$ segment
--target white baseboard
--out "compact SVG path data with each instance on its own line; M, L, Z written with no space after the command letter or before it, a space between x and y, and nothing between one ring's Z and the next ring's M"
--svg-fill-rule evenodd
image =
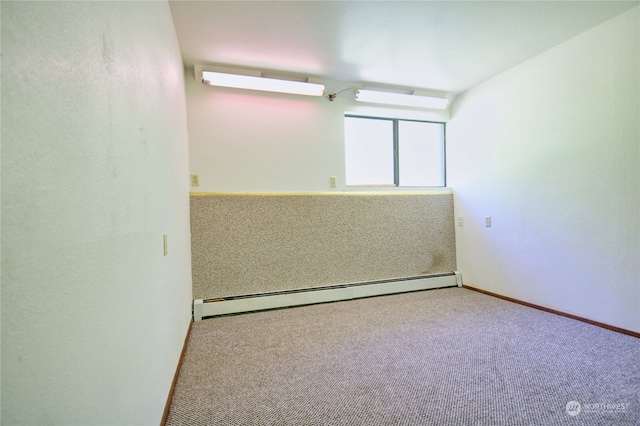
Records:
M210 299L195 299L193 307L194 320L198 321L208 317L296 306L354 299L382 295L456 286L462 286L462 279L460 273L455 272L358 283L266 293Z

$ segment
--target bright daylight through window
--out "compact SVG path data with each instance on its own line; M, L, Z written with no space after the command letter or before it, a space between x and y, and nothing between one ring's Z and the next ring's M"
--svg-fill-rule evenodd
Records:
M352 186L445 186L445 123L394 119L353 116L346 115L345 123L346 184Z

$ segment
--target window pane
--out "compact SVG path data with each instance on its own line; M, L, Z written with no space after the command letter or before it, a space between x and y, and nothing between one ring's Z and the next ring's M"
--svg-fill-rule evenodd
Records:
M345 117L345 146L346 168L346 185L377 185L394 184L393 134L393 122L389 120L383 120L349 117Z
M434 123L403 121L399 121L399 186L444 186L444 125L440 123Z

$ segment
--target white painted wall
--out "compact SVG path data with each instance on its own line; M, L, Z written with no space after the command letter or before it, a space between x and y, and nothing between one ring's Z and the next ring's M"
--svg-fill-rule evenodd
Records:
M367 115L445 121L449 118L449 111L421 111L409 108L390 110L357 103L353 100L353 90L345 91L333 103L322 97L310 97L220 88L205 85L196 81L191 70L186 76L189 134L190 173L199 175L200 186L190 188L195 192L346 191L345 182L344 149L344 112ZM326 93L332 93L350 87L350 84L320 81L326 85ZM329 176L336 176L337 186L332 189L329 184ZM405 188L412 191L418 188Z
M457 261L466 284L634 331L640 331L640 136L639 13L636 7L478 86L456 99L448 129L448 160L449 182L455 193L456 215L464 216L464 227L457 227ZM493 227L484 227L484 216L493 216Z
M2 424L83 424L128 425L159 424L190 319L191 296L187 133L183 66L167 2L2 2ZM169 254L163 257L163 234L168 234Z

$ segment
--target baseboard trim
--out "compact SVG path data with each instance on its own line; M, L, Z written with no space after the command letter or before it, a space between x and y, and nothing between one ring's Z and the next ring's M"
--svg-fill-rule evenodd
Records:
M179 375L183 362L185 355L188 342L191 332L193 324L193 318L192 318L189 325L186 335L181 353L178 362L174 377L171 385L161 421L159 426L165 426L167 421L173 397L175 389Z
M462 287L471 290L508 301L543 311L576 320L612 331L638 338L640 338L640 333L592 320L546 307L523 301L474 287L466 285L462 285Z
M213 317L234 314L245 313L307 305L356 299L361 298L447 287L460 286L462 282L461 275L457 272L444 272L439 273L352 283L251 294L208 299L196 299L193 303L194 320L198 321Z

